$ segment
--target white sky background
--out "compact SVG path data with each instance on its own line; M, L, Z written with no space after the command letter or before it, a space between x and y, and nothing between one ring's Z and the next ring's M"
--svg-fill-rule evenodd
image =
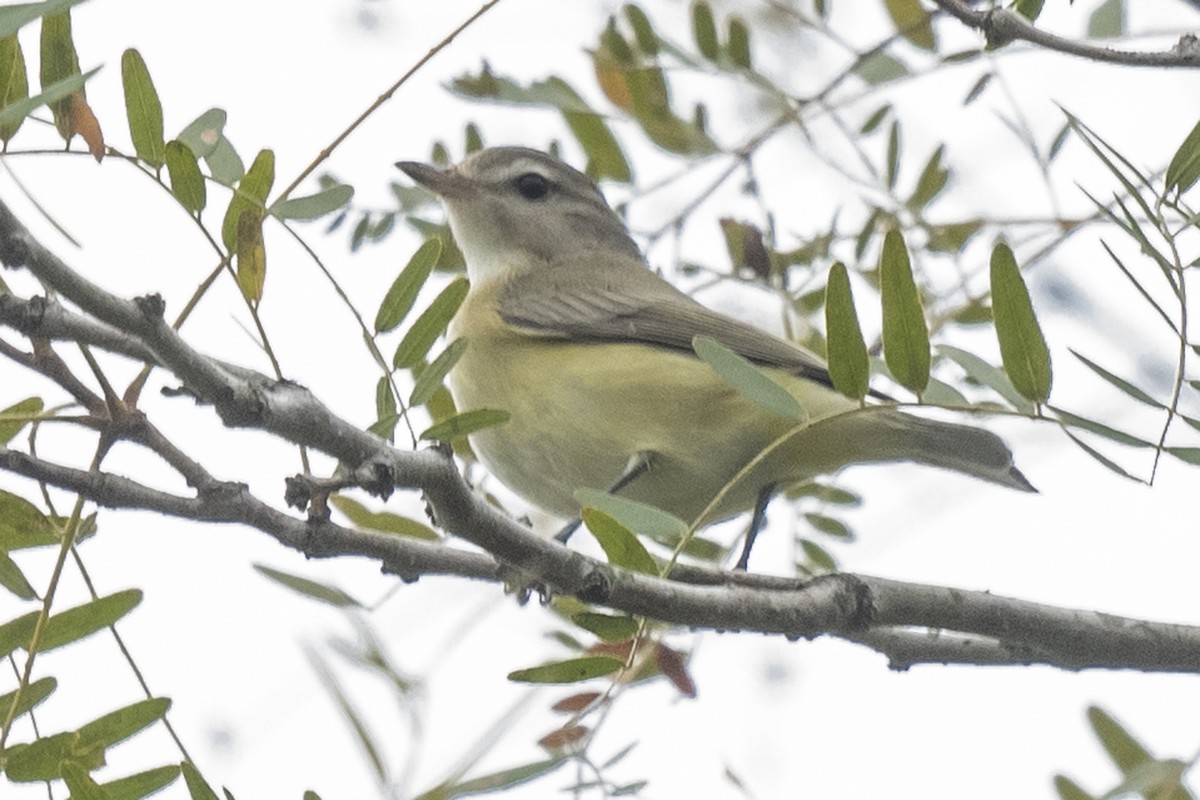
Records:
M601 759L638 739L639 747L610 776L617 780L651 779L646 798L741 797L722 775L728 765L757 797L1051 797L1050 776L1063 770L1099 792L1117 781L1083 719L1086 704L1102 704L1160 755L1188 758L1200 748L1200 695L1195 677L927 666L895 675L877 654L835 641L793 643L755 635L705 635L674 640L694 647L698 700L681 700L662 682L618 702L594 755ZM394 585L366 561L309 562L257 532L103 512L100 535L81 551L102 593L140 585L147 598L120 628L155 691L175 698L172 718L208 779L242 799L297 798L310 787L328 800L377 796L370 772L304 656L303 647L354 634L342 615L270 585L249 567L255 561L335 583L371 603ZM1043 493L1033 498L915 468L873 469L855 477L869 502L852 516L862 541L837 553L850 570L1159 620L1197 623L1195 471L1164 460L1153 490L1117 479L1045 426L996 425L1014 443L1019 464ZM127 148L118 60L127 45L142 51L164 101L168 137L214 104L229 110L227 132L248 165L259 146L275 149L280 188L396 77L475 8L477 3L213 2L202 4L94 0L74 12L82 66L107 65L87 90L111 143ZM555 114L464 104L440 87L487 57L497 72L529 79L554 71L599 102L585 52L616 5L506 0L423 71L336 153L328 168L358 189L355 204L388 207L394 160L424 158L436 137L459 149L464 121L478 119L489 142L542 145L563 132ZM427 678L421 709L426 733L410 790L429 788L526 690L503 679L509 671L564 654L542 634L554 625L537 607L519 609L493 587L427 578L400 589L370 617L400 667ZM87 158L12 158L11 162L38 198L83 244L82 253L49 233L3 175L0 192L60 255L105 287L127 296L161 290L173 314L214 260L193 229L151 183L114 161L98 168ZM1060 101L1140 165L1159 169L1196 120L1198 75L1097 67L1063 57L1006 55L998 63L1046 143L1062 122L1049 103ZM1039 270L1034 284L1068 400L1097 414L1119 413L1110 388L1075 371L1064 346L1078 346L1129 376L1157 375L1138 342L1163 350L1140 310L1133 314L1094 233L1084 233ZM265 317L285 371L346 418L365 424L373 419L374 370L350 319L316 271L283 234L269 233ZM914 83L893 101L930 104L924 119L902 106L914 174L937 141L966 142L989 158L961 163L945 208L1032 214L1010 189L1038 183L991 109L1006 108L996 87L965 111L959 102L979 70L977 64ZM300 469L293 451L259 434L224 431L209 410L157 396L162 375L145 396L149 414L220 477L247 479L260 497L282 504L283 477ZM139 695L108 638L39 657L38 673L58 676L59 692L39 713L43 732L70 728ZM350 256L345 231L323 238L316 226L302 229L367 317L418 241L406 231ZM790 156L785 136L768 148L783 168L761 175L766 193L800 222L784 231L813 232L832 215L837 179ZM229 285L222 286L184 331L202 351L267 370L238 321L245 317ZM366 707L394 768L410 757L405 725L374 680L340 670L354 697ZM544 707L570 690L540 692L484 770L539 759L534 740L557 724ZM1104 196L1114 185L1075 142L1064 153L1058 195L1071 214L1089 209L1072 180ZM178 759L160 729L111 751L108 779ZM1200 27L1200 16L1166 0L1140 3L1134 28ZM687 200L684 191L660 193L631 206L634 227L648 230ZM1047 290L1077 285L1095 295L1092 320L1065 319ZM786 529L766 533L754 555L757 569L782 571L791 557ZM1077 35L1092 4L1050 1L1044 23ZM49 390L9 366L0 368L1 402ZM682 250L695 259L714 251L713 226L694 224ZM142 477L155 462L124 447L109 466ZM763 317L760 296L710 296L707 301ZM731 191L705 206L713 216L754 212ZM570 780L565 771L510 796L549 797ZM646 3L658 24L685 18L685 3ZM652 183L662 159L636 151L642 182ZM417 498L397 493L387 507L420 516ZM44 556L20 561L37 584L50 563ZM862 45L885 33L871 2L871 15ZM378 16L379 27L367 33L354 23L360 9ZM67 605L84 598L74 575L61 596ZM5 797L45 797L44 788L6 788ZM29 486L0 473L0 488L26 491ZM650 253L656 265L669 267L669 245ZM17 615L16 605L0 597L0 620ZM114 372L127 381L137 369L121 362ZM223 210L210 190L209 223ZM940 33L973 40L945 22ZM1124 462L1144 474L1147 460ZM21 275L4 277L29 292ZM46 453L58 434L44 431Z

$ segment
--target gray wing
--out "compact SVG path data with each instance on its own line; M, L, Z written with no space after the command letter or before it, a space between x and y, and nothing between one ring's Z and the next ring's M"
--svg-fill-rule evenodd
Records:
M633 260L603 265L592 260L586 273L574 267L539 270L533 277L518 275L507 284L497 297L499 314L506 322L541 334L580 341L639 343L693 354L692 339L698 335L708 336L749 360L763 366L782 369L826 385L831 385L826 367L817 357L753 326L707 308Z

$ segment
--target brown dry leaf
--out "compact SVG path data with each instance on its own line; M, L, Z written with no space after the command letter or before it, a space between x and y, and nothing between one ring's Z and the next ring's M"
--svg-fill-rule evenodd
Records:
M70 102L70 110L72 122L75 132L84 139L89 151L99 163L105 155L105 144L103 134L98 120L89 105L82 91L78 91L71 95Z
M676 688L683 695L690 698L695 698L697 694L696 685L687 670L686 660L683 654L660 643L655 643L655 660L659 670Z
M590 730L587 726L579 725L571 725L556 730L538 740L537 744L548 751L557 751L562 750L578 742L587 736Z
M584 692L568 696L561 699L552 705L551 709L556 712L563 713L577 713L585 709L598 699L602 694L598 692Z

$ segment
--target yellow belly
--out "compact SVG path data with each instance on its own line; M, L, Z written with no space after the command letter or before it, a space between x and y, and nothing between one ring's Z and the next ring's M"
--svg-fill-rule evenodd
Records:
M469 341L464 355L449 377L450 387L460 409L499 408L511 413L508 423L471 435L472 446L487 468L510 489L544 510L566 518L579 512L574 496L577 488L610 489L638 455L650 454L651 468L620 494L664 509L689 522L699 517L714 496L758 453L796 423L769 413L717 378L710 367L694 356L636 344L573 343L528 335L505 325L487 309L485 294L468 299L451 332ZM853 406L850 402L829 390L781 373L777 375L814 417ZM752 479L730 492L720 507L705 516L706 522L730 516L750 507L761 482Z

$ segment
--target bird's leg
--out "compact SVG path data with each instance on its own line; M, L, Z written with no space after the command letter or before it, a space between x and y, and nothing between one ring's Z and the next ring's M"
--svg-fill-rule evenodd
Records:
M776 488L774 484L767 484L760 489L754 505L751 521L747 531L742 552L736 564L735 569L741 571L746 571L748 567L748 561L753 544L765 521L767 507L774 494Z
M648 452L642 452L634 455L630 460L624 472L607 490L609 494L618 494L620 490L626 487L649 470L652 462L652 454ZM566 524L554 537L559 542L565 544L581 524L581 519L577 517Z

